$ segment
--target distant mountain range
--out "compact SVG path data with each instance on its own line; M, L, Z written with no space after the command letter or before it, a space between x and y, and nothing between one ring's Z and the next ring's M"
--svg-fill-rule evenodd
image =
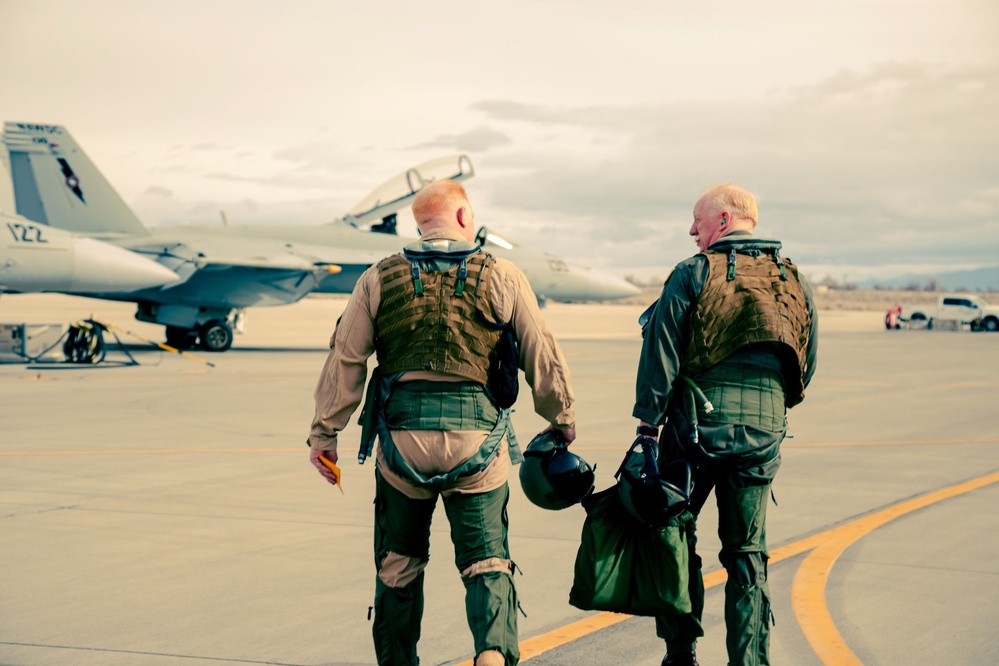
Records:
M904 289L917 284L921 288L933 284L938 290L949 291L999 291L999 266L984 268L936 273L912 273L893 278L881 279L869 279L862 282L858 285L867 288L879 287L893 289Z

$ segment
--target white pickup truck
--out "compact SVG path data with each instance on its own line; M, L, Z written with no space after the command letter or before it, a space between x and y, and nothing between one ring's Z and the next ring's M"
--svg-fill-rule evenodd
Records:
M932 329L935 322L945 322L970 325L973 330L982 330L992 332L999 330L999 307L986 304L984 300L976 296L960 294L944 294L935 305L917 305L903 306L898 320L908 324L910 328L924 327Z

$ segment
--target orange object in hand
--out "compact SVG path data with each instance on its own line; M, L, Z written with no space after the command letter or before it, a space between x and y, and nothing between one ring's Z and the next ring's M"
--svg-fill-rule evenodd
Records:
M344 493L341 483L341 471L339 467L324 455L320 454L319 458L320 462L332 472L335 478L335 485Z

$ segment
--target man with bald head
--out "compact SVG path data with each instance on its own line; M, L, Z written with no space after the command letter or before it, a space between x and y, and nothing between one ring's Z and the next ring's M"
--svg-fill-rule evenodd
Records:
M701 252L677 265L643 323L644 340L639 365L633 414L640 422L638 433L659 438L661 463L683 458L692 464L694 481L689 510L696 518L713 488L719 512L720 561L728 572L725 594L728 664L752 666L769 664L769 629L772 617L767 579L766 510L772 481L780 464L779 446L786 433L786 409L800 403L816 367L817 320L810 289L794 265L781 255L780 241L753 237L759 214L755 197L741 187L726 182L707 189L695 204L690 233ZM691 614L656 617L657 634L666 641L667 651L662 666L696 666L695 640L702 635L704 592L692 520L689 535Z
M369 357L377 353L378 367L371 380L362 417L361 461L370 452L377 433L375 520L376 582L373 635L379 665L416 666L422 618L424 569L428 561L431 518L440 495L451 527L456 565L466 589L466 616L472 633L477 666L500 666L518 663L517 600L507 536L508 477L511 465L522 459L509 419L509 409L516 397L517 367L523 370L534 397L535 411L569 442L575 439L573 397L566 360L540 313L535 296L525 276L511 262L490 256L475 244L474 214L463 186L451 180L430 183L416 195L412 208L422 239L369 268L358 281L330 341L330 351L315 393L316 409L309 439L311 462L332 483L332 473L320 462L320 454L336 462L337 435L361 402Z

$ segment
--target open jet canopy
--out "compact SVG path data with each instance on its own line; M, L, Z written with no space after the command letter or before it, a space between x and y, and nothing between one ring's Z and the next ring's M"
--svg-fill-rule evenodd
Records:
M473 176L475 171L468 155L460 154L430 160L409 169L387 180L366 196L343 217L343 221L356 227L362 226L387 217L409 204L419 190L432 181L449 179L461 182Z

